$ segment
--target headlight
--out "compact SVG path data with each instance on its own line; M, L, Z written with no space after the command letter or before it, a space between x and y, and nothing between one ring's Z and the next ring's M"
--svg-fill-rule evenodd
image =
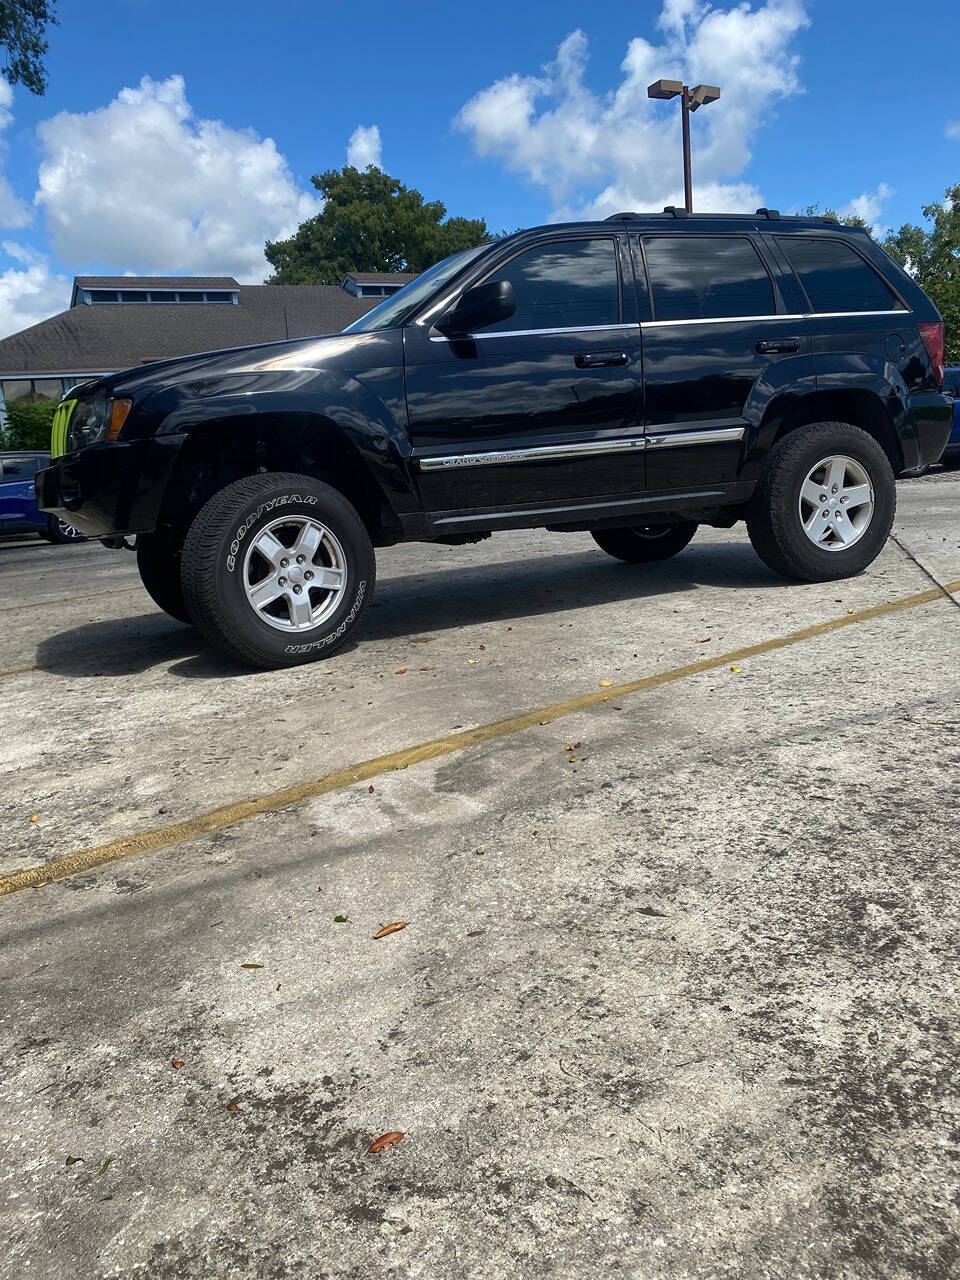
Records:
M132 406L132 401L128 399L109 399L104 391L88 399L78 399L70 417L65 451L71 452L103 440L113 441L118 436Z

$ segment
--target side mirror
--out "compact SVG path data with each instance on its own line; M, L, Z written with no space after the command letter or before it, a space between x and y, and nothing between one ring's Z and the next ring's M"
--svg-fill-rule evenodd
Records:
M487 282L471 287L462 294L456 307L437 320L435 327L448 337L462 337L474 331L507 318L515 313L516 303L512 284L507 280Z

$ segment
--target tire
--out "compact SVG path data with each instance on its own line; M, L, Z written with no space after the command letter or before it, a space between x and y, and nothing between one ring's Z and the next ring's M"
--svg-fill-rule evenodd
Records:
M592 536L600 548L612 556L629 563L646 563L666 560L682 551L690 542L699 526L693 522L684 522L679 524L640 526L592 530Z
M181 580L186 607L208 642L245 664L265 669L282 668L329 656L355 632L375 586L375 557L368 533L357 511L339 491L308 476L291 473L264 473L240 479L215 494L198 513L186 537L181 558Z
M192 626L192 621L184 598L181 580L180 555L172 549L168 540L158 534L144 534L137 537L137 564L143 586L159 608L176 620Z
M39 535L54 544L71 544L86 541L86 536L72 526L51 515L48 522L47 531Z
M858 427L838 421L811 424L789 433L772 449L748 511L747 526L750 539L760 558L777 573L791 579L810 582L834 580L854 576L868 567L882 550L892 527L896 504L896 487L891 463L876 440ZM815 470L821 461L830 460L837 468L828 475L826 469ZM820 545L806 532L805 522L814 535L824 528ZM853 505L839 506L845 493L855 497ZM827 512L822 527L818 522L822 513ZM865 487L870 499L857 503L863 498Z

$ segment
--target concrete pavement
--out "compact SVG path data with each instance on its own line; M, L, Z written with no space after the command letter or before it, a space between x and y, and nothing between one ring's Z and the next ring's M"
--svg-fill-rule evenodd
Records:
M164 849L2 900L0 1216L6 1241L0 1275L176 1276L657 1277L946 1277L956 1273L957 842L951 817L957 795L960 617L942 592L927 603L610 702ZM289 672L251 673L232 667L151 606L126 554L18 543L0 549L3 696L0 705L2 873L311 779L377 755L766 640L960 579L960 483L937 471L901 485L896 537L867 575L835 585L784 585L757 561L742 532L703 531L675 562L637 569L608 560L586 535L505 534L471 548L401 547L381 553L379 593L357 644L329 661ZM399 1146L371 1156L369 1143L391 1129L405 1132ZM397 919L407 927L375 942L378 926Z

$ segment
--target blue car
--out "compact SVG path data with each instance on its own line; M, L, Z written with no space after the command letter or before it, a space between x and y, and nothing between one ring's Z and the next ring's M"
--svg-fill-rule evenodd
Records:
M50 454L33 451L0 452L0 535L33 532L54 543L70 543L84 540L84 536L70 525L37 508L34 478L37 471L50 466Z
M946 366L944 373L943 391L954 398L952 428L946 447L942 456L942 462L946 465L952 466L960 464L960 366Z

